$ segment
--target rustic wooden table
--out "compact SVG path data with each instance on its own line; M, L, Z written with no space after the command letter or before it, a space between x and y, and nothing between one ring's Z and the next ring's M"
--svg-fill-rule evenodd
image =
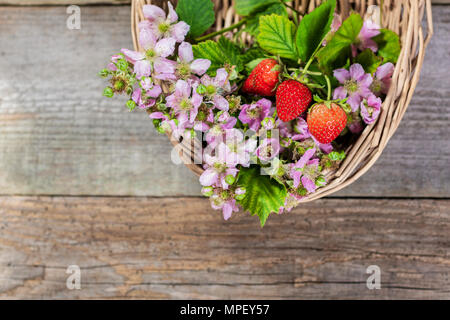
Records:
M450 82L448 74L450 66L450 5L440 4L433 7L435 34L427 53L420 83L405 118L383 155L370 171L357 182L332 197L301 206L289 214L271 217L265 228L260 230L257 219L238 213L228 223L222 220L221 214L211 209L207 200L198 197L200 188L197 179L185 167L171 164L168 140L154 131L151 123L143 113L128 113L122 106L123 101L101 98L102 82L96 75L112 53L123 47L131 47L130 26L130 7L126 5L81 6L81 30L66 29L66 6L42 6L38 4L109 3L127 3L127 1L85 1L0 0L0 298L13 298L329 298L433 298L450 299L450 117ZM381 290L367 290L366 267L377 264L381 270ZM81 290L69 290L66 286L68 265L78 265L81 269ZM18 4L34 4L39 6L18 6Z

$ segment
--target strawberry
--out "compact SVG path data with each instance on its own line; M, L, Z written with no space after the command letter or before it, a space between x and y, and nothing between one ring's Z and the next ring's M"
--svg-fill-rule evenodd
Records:
M337 104L333 102L329 103L318 103L312 106L307 115L307 122L310 133L321 143L326 144L331 142L336 139L346 126L347 122L347 116L343 109Z
M276 105L278 117L285 122L292 120L296 118L306 110L312 100L312 96L311 92L308 87L301 83L297 81L293 80L286 80L280 84L276 92Z
M265 59L260 62L253 70L250 75L245 82L243 86L243 92L248 93L254 94L262 96L275 96L275 90L277 84L278 84L281 67L276 60L272 59Z

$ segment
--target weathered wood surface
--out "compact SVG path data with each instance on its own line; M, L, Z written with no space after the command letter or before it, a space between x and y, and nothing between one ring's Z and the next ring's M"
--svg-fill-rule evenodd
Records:
M101 97L103 82L95 75L106 63L108 56L122 47L131 47L129 6L95 6L81 8L81 30L67 30L66 25L67 14L64 7L2 7L0 13L0 159L0 194L9 195L43 194L84 195L150 195L155 196L198 195L200 187L196 179L183 165L175 166L170 160L171 148L165 136L157 135L145 114L138 112L129 114L122 106L124 100L111 100ZM450 194L450 173L449 167L450 147L450 121L449 117L450 91L448 72L450 57L448 46L450 42L450 6L436 6L433 11L435 22L435 36L428 50L420 83L410 107L399 129L375 166L362 178L335 196L420 197L448 198Z
M326 199L304 205L287 214L270 217L266 227L261 230L255 217L239 213L224 223L219 213L210 209L208 199L182 198L22 197L0 197L0 298L193 298L233 298L237 299L256 298L272 299L313 298L375 298L384 299L433 298L450 299L450 200L398 200ZM66 285L66 267L77 264L81 269L81 290L67 290ZM378 265L381 269L381 290L369 290L366 286L368 265Z

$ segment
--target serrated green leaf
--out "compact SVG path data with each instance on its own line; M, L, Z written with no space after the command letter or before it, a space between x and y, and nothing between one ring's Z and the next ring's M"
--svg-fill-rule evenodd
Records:
M263 227L270 213L278 213L279 208L283 206L287 193L286 187L275 180L266 175L260 175L260 166L252 166L249 168L241 168L239 173L237 185L241 187L245 187L246 191L244 199L238 202L253 215L257 215L260 219L261 225Z
M355 62L361 64L365 71L372 74L375 72L380 65L383 59L374 54L372 50L370 49L366 49L355 58Z
M279 1L277 0L235 0L235 9L238 14L243 16L247 16L257 11L266 6L271 5L269 4L279 3Z
M211 27L215 20L214 4L209 0L179 0L176 9L176 11L179 17L179 20L183 21L190 25L189 37L195 38L203 34L207 30Z
M384 63L389 62L396 63L401 50L401 46L399 36L394 32L390 30L386 29L381 29L379 35L372 39L378 44L378 54L384 58Z
M280 3L273 3L275 4L270 4L269 6L262 8L262 10L251 15L248 19L243 30L244 31L256 37L259 33L259 20L261 16L276 14L282 16L288 17L287 11L285 6Z
M298 60L298 52L294 41L295 27L294 23L286 17L273 14L268 16L262 16L260 19L260 27L259 25L260 32L257 38L260 46L263 49L274 55L293 60Z
M223 36L221 36L218 41L218 43L222 50L226 60L229 64L236 66L236 71L239 72L243 70L243 64L241 58L240 60L241 53L241 49L233 42L227 38Z
M321 44L331 28L330 27L334 17L334 13L336 5L336 0L328 0L310 13L304 16L300 23L296 36L296 43L298 50L300 59L304 61L309 60L312 55Z
M228 64L236 66L236 71L239 72L243 70L244 66L240 57L241 55L240 49L235 44L225 37L221 37L217 42L210 40L208 40L197 44L192 46L195 59L201 58L211 60L211 65L207 74L214 75L216 70L220 68L224 67L225 64Z
M344 66L351 54L351 46L356 40L363 25L363 20L359 14L351 14L342 24L338 31L334 35L328 44L317 53L317 57L319 61L320 68L327 73L330 74L332 70Z

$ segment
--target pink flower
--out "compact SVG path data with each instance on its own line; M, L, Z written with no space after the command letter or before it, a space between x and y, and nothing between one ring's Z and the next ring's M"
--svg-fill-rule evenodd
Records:
M205 89L205 97L212 102L212 103L217 109L227 111L229 108L229 104L227 100L222 96L231 92L231 85L230 85L228 72L223 68L217 70L216 75L213 79L206 74L201 77L201 83Z
M215 150L215 155L213 156L207 153L207 150L205 150L203 158L205 162L205 170L200 177L200 181L201 185L206 186L211 186L220 187L227 190L229 186L225 179L229 175L236 177L239 170L236 168L237 162L236 157L231 154L230 151L224 143L220 143Z
M122 52L129 61L134 64L134 71L138 79L150 76L153 67L156 73L175 73L175 63L165 58L172 55L175 49L175 39L171 38L167 38L158 41L149 29L144 29L140 31L139 42L146 52L139 52L126 49L122 49Z
M360 107L361 109L361 114L365 123L370 124L374 123L380 113L382 103L381 98L375 96L375 95L371 94L368 98L363 100Z
M211 61L207 59L194 59L192 48L191 44L186 42L182 42L178 49L179 62L176 68L176 72L178 77L185 80L191 77L192 72L193 73L199 76L201 76L207 71L211 64Z
M161 87L159 85L155 85L150 77L145 77L141 79L140 83L140 87L144 90L145 96L153 98L157 98L161 95L162 91Z
M175 39L178 42L182 42L189 31L190 27L187 23L181 21L177 23L178 16L171 3L168 1L169 12L167 16L165 12L161 8L154 5L143 5L143 12L144 16L147 20L142 21L139 25L139 29L149 29L159 38L167 37Z
M360 64L354 64L350 66L350 71L344 69L340 69L334 70L334 75L337 80L343 85L335 89L333 95L333 99L343 99L348 97L347 103L352 107L352 111L356 111L359 107L362 99L368 97L371 93L369 88L373 80L371 74L366 74L363 68Z
M377 68L377 71L375 72L373 81L370 87L371 91L377 96L379 96L382 94L387 94L391 83L392 77L394 70L394 65L389 62L384 64Z
M196 92L196 88L189 85L189 83L183 80L178 80L176 84L174 93L166 98L166 102L167 106L173 109L178 116L179 120L182 119L188 118L190 123L193 123L198 113L198 108L202 102L202 97Z
M243 134L240 130L232 128L225 131L224 141L228 150L228 154L236 158L236 163L246 167L250 167L250 156L254 151L257 144L257 140L252 138L245 140Z
M230 199L226 200L222 198L219 194L215 194L210 197L210 199L212 208L216 210L220 210L221 209L223 213L224 220L228 220L232 215L233 212L238 212L239 210L235 199Z
M156 103L155 99L153 99L142 94L142 92L141 88L137 88L133 91L131 99L138 105L138 107L142 109L146 109L152 107Z
M228 111L222 111L217 117L216 123L207 131L205 138L210 148L214 148L223 140L223 136L227 130L234 128L237 122L236 118L229 115ZM214 123L214 117L209 121Z
M369 49L375 52L378 50L377 44L372 38L380 34L380 26L374 22L370 20L365 20L363 26L358 36L358 43L352 46L352 53L354 57L357 55L357 48L361 50Z
M313 148L307 150L300 159L297 163L291 165L290 175L293 179L294 183L293 184L295 188L298 188L301 182L304 188L309 192L313 192L316 190L316 186L310 174L307 173L307 169L316 169L317 171L318 165L318 159L311 160L312 156L313 158L317 149Z
M269 115L272 104L270 100L264 98L250 105L248 104L243 105L239 117L242 123L248 124L250 129L256 132L260 129L262 120Z
M261 160L267 162L278 156L278 155L280 151L280 144L278 139L271 138L269 139L264 139L260 146L256 149L256 156Z

